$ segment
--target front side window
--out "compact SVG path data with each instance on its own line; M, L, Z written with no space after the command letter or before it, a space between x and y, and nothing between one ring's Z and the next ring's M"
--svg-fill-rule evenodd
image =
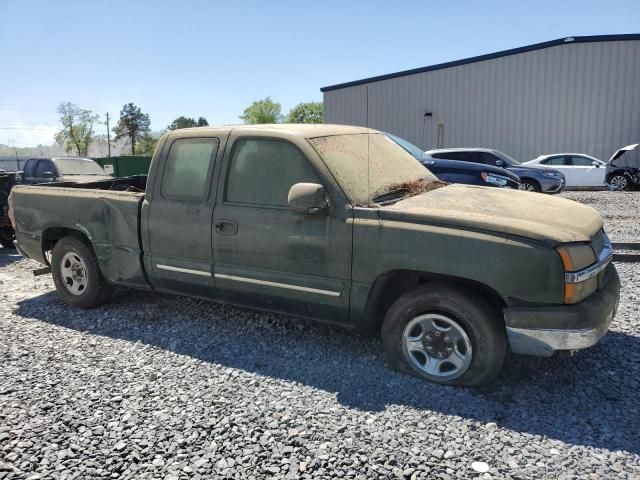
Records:
M164 169L161 191L163 197L194 201L204 200L207 193L209 171L217 153L219 142L218 138L188 138L175 140L170 148Z
M593 160L583 157L574 156L573 158L572 156L572 163L574 166L585 167L590 167L594 166L592 164Z
M287 206L289 189L296 183L319 183L318 178L303 153L295 146L287 142L272 139L254 138L242 138L237 140L234 146L228 174L225 200L230 202L272 206Z

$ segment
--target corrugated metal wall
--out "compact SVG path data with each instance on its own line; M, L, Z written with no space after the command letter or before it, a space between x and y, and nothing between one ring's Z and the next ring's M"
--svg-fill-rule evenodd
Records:
M541 154L559 152L583 152L606 160L620 146L640 142L640 40L566 44L494 59L324 92L325 122L367 126L367 88L368 90L368 126L396 134L426 149L438 147L438 124L442 124L442 147L486 147L501 150L521 160L531 159ZM423 117L426 111L434 113L432 117Z

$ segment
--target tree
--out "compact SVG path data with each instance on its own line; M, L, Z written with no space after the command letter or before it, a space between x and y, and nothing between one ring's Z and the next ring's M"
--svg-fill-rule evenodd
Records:
M244 110L244 114L239 117L246 124L257 124L278 123L281 119L281 104L272 101L270 97L266 97L265 99L255 101L248 107Z
M205 117L199 117L197 121L193 118L188 117L180 116L173 121L167 128L169 130L173 130L185 128L198 127L208 126L209 124Z
M323 123L323 104L320 102L301 102L290 110L287 116L287 123Z
M139 155L145 155L152 156L154 152L159 139L159 136L154 135L149 133L145 133L140 139L136 147L135 153Z
M131 103L127 103L123 108L120 113L119 121L113 129L115 135L114 142L124 138L127 139L131 146L131 155L135 154L136 148L136 142L143 138L145 134L150 134L150 119L148 114L142 113L140 108Z
M93 129L94 125L98 120L99 116L88 110L82 109L75 104L67 102L59 104L58 111L61 114L60 121L63 127L59 132L55 134L55 141L64 148L68 155L74 148L78 156L87 156L88 149L94 138L94 133Z

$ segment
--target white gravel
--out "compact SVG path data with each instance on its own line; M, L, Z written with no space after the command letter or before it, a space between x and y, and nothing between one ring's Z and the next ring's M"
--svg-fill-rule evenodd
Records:
M475 390L436 386L393 372L384 362L380 341L300 320L184 298L122 290L110 305L91 311L70 310L57 299L50 276L33 278L30 271L36 264L0 250L0 479L207 478L608 478L640 477L640 264L618 264L623 286L621 305L612 329L599 345L566 360L509 356L501 379L489 389ZM601 209L614 240L637 240L639 194L574 192L565 194Z

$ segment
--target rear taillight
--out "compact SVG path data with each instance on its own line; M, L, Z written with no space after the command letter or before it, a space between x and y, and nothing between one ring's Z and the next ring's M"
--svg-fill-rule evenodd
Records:
M13 200L13 191L9 193L8 202L8 215L12 226L15 231L16 228L15 217L14 213Z

